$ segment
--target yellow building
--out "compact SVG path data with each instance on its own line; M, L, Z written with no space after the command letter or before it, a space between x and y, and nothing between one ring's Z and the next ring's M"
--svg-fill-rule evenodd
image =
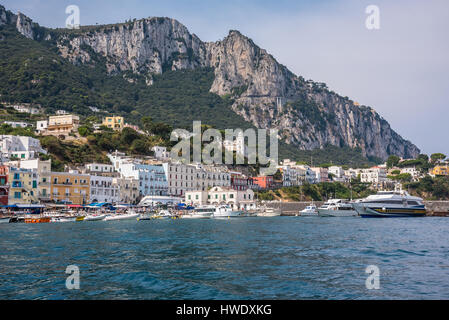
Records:
M445 165L447 166L436 166L432 169L431 174L436 176L449 175L449 166Z
M82 174L75 172L51 172L51 197L54 202L59 203L81 204L85 204L89 203L90 189L90 175Z
M9 195L8 204L12 205L15 204L33 204L39 202L38 195L38 177L37 170L26 169L20 168L10 167L8 180L9 182Z
M113 117L108 117L104 118L102 125L106 126L114 130L122 130L124 126L124 118L120 116L111 116Z

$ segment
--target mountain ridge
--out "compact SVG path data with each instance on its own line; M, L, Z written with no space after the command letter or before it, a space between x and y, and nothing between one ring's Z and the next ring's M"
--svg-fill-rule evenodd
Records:
M156 75L175 70L194 70L200 68L214 68L214 80L209 91L231 100L232 110L243 119L260 128L278 127L281 136L286 143L297 146L299 150L323 148L327 145L355 148L360 148L365 156L374 156L385 159L392 153L407 158L416 156L420 152L418 148L391 129L390 125L370 107L358 106L352 101L329 90L325 84L308 81L293 73L265 50L257 46L253 41L236 30L231 30L225 39L214 42L203 42L178 21L171 18L152 17L123 23L98 26L86 26L78 30L58 29L50 29L39 26L21 14L14 15L0 6L0 25L5 24L15 25L17 30L27 38L53 44L57 48L59 55L77 65L95 65L100 59L105 66L108 74L123 74L130 83L134 80L132 74L143 76L148 86L152 86Z

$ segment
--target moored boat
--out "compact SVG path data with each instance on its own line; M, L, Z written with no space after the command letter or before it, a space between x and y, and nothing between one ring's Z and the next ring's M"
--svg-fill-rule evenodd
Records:
M318 211L318 215L322 217L350 217L358 215L356 211L353 207L351 203L346 200L340 199L330 199L317 209Z
M51 220L52 223L57 222L74 222L76 221L76 217L52 217Z
M215 206L212 206L209 205L205 206L201 206L197 207L193 210L182 214L180 217L183 219L206 219L211 218L215 211Z
M25 217L24 222L27 223L47 223L51 222L51 217Z
M91 215L88 215L84 217L84 221L98 221L103 220L107 217L106 214L95 214Z
M121 214L117 214L106 216L104 219L104 221L108 221L123 220L134 219L140 216L139 215L139 214L132 211L127 213Z
M261 209L257 214L258 217L271 217L280 216L282 212L280 209L276 208L273 208L268 207Z
M411 196L405 191L379 191L376 195L371 195L354 203L353 206L362 217L421 217L426 215L426 209L422 198Z
M318 216L317 206L312 203L304 209L299 211L299 216Z

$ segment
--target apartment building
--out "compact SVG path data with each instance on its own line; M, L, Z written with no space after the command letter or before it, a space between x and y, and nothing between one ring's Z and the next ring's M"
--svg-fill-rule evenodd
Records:
M77 130L79 126L79 117L75 115L59 115L55 116L51 116L49 117L46 130L38 131L44 135L62 136L66 136L73 132ZM38 126L36 130L41 130ZM45 126L45 123L41 124L41 125ZM39 124L36 125L39 126Z
M249 189L245 190L235 190L229 187L214 187L209 190L205 191L201 190L187 191L185 195L185 203L191 205L195 206L208 204L215 205L225 204L230 206L235 210L243 210L254 209L256 206L256 202L254 198L254 194L253 190Z
M9 173L8 178L9 184L8 203L9 205L20 204L34 204L39 202L38 195L38 175L37 170L33 169L28 169L12 167L9 167Z
M137 204L140 198L139 183L138 179L122 177L114 177L113 180L113 184L117 186L119 191L119 202L125 204Z
M26 169L36 170L38 174L38 195L37 193L38 199L42 202L46 202L51 200L51 159L45 161L38 159L33 159L29 160L23 160L15 162L15 166Z
M14 158L24 160L37 158L40 152L45 154L48 152L42 148L39 140L31 137L25 136L4 135L0 135L0 145L1 157L4 161L13 160Z
M9 167L4 165L0 165L0 205L8 205L8 201L9 187L8 181Z
M116 130L121 131L124 127L124 118L120 116L113 116L111 117L105 117L103 120L102 125L103 125L114 130Z
M90 200L90 182L91 176L87 174L81 174L75 171L69 172L51 172L51 197L54 202L59 203L82 204L88 204Z

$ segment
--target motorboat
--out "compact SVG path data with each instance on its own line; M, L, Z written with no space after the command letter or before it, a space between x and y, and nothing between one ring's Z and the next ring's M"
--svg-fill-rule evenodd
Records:
M3 223L9 223L11 218L12 217L1 217L0 220L0 224Z
M103 220L108 216L105 214L91 214L93 215L89 215L85 216L84 221L99 221Z
M279 208L264 207L266 208L261 208L260 211L257 212L257 216L260 217L271 217L280 216L282 212Z
M241 217L244 213L244 211L240 210L234 210L228 205L218 205L220 206L216 206L214 211L212 215L213 218L222 218Z
M188 211L184 213L180 216L182 219L204 219L211 218L215 212L215 206L209 205L204 205L206 206L201 206L197 207L191 211Z
M52 224L54 222L74 222L76 221L76 217L52 217L51 220Z
M322 206L318 208L318 215L322 217L342 217L357 216L358 214L356 210L353 207L352 203L346 200L342 199L331 199L326 201Z
M104 221L124 220L133 219L139 217L139 214L134 212L135 211L129 211L129 212L122 214L117 214L106 216L104 219Z
M318 213L316 205L312 203L304 209L299 211L299 216L318 216Z
M426 215L426 209L422 198L409 195L406 191L401 190L397 191L379 191L376 195L371 195L354 203L353 206L360 216L365 217L421 217Z

